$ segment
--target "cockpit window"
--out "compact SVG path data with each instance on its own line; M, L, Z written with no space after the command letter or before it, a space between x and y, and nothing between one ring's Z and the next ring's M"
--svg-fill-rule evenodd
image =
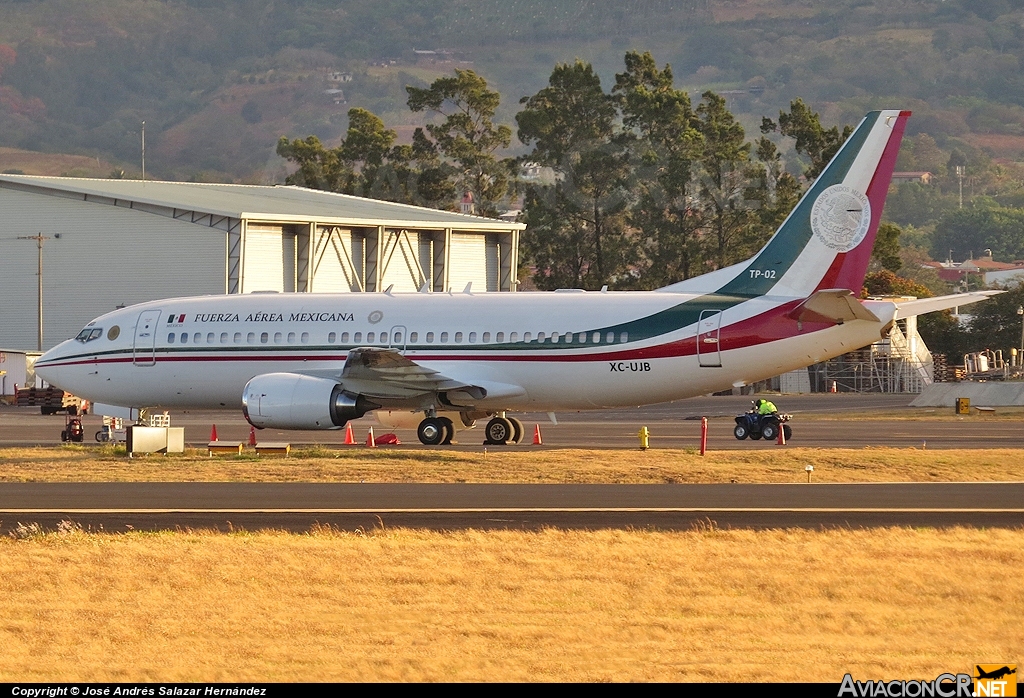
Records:
M76 338L79 341L85 343L97 339L102 336L103 332L102 328L87 327L82 330Z

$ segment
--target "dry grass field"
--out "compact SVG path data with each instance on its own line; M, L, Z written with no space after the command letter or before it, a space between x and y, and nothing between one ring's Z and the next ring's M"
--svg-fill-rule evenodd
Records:
M805 482L805 466L812 463L816 482L855 482L1024 481L1024 451L1009 449L967 450L926 450L887 448L841 449L796 448L710 452L702 458L695 450L608 450L550 449L478 452L422 449L309 449L296 451L288 458L244 456L209 458L205 451L193 450L181 455L153 455L128 459L111 448L68 447L0 449L0 482L35 481L100 481L433 482L587 483L711 483L720 482L767 483Z
M860 679L933 678L942 671L965 671L976 661L1019 662L1024 639L1024 530L937 530L723 531L710 526L690 532L578 531L432 533L407 531L217 534L198 532L111 535L68 532L0 539L0 681L465 681L542 680L839 681L847 670Z

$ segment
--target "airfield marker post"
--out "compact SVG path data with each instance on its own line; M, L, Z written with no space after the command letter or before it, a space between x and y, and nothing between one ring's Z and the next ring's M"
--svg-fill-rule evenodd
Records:
M700 456L705 456L707 449L708 423L708 418L705 416L701 418Z

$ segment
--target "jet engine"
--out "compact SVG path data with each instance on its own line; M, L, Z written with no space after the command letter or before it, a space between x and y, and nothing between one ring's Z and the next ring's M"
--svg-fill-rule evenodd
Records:
M334 380L291 373L270 373L254 377L245 386L242 398L243 412L247 421L255 427L304 430L339 429L350 420L360 418L367 412L381 407L362 396L348 392Z

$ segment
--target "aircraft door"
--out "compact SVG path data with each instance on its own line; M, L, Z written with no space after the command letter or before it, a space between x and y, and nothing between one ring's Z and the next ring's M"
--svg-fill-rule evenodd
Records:
M401 325L391 327L389 347L396 349L403 354L405 353L408 340L406 327Z
M722 314L722 310L703 310L700 316L697 331L697 351L700 367L721 367L720 342L719 344Z
M133 349L133 364L139 366L151 366L155 364L155 350L156 336L159 319L162 314L162 310L148 310L141 313L136 326Z

